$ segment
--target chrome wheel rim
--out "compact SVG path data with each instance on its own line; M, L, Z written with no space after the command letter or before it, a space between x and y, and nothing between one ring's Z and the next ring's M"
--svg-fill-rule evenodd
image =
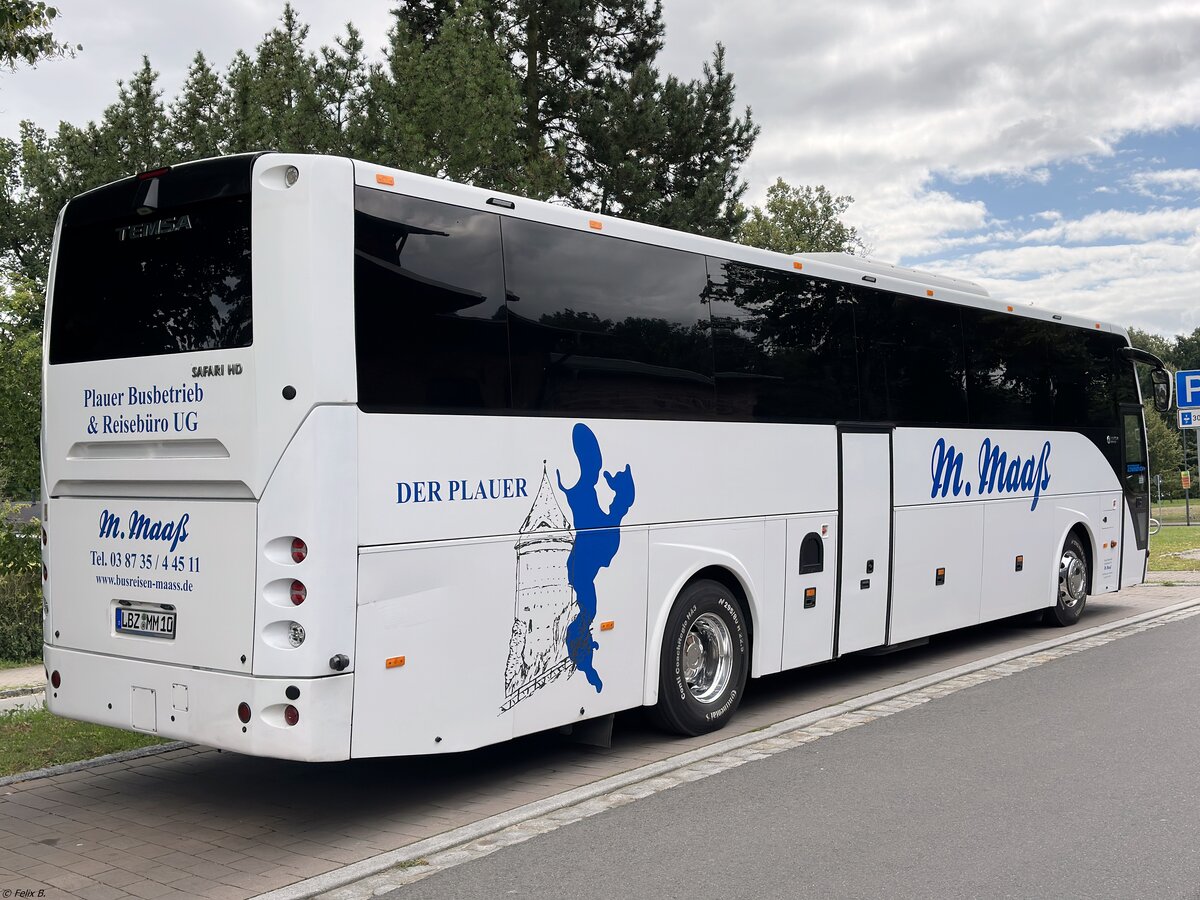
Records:
M1060 560L1059 583L1059 597L1063 608L1072 609L1086 598L1086 585L1087 581L1086 562L1073 550L1065 550Z
M684 641L682 653L682 663L684 678L692 697L702 703L711 703L724 693L731 679L733 664L733 640L728 627L723 619L714 613L704 613L697 617L689 629Z

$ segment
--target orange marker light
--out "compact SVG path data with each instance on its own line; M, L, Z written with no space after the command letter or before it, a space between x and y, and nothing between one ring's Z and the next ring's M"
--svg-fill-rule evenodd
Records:
M399 656L395 657L389 658L385 661L385 667L389 669L401 667L405 666L405 656Z
M601 221L592 219L594 220L589 220L589 227L594 230L602 230L603 224Z
M615 621L611 620L607 621L603 621L600 627L602 631L610 631L614 629L615 625Z
M378 184L394 186L395 181L393 176L380 173L377 173L375 177Z
M1006 306L1008 312L1012 312L1014 311L1014 307L1010 305Z
M793 261L793 265L794 269L799 270L803 270L803 263L797 261Z
M814 587L805 588L804 595L806 599L813 599L816 595L816 588Z
M926 293L928 298L929 297L933 297L935 292L931 289L927 289Z

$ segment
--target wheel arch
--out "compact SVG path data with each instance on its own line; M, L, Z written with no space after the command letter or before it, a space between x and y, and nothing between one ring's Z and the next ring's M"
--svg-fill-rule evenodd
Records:
M1053 564L1049 573L1050 585L1047 593L1048 601L1045 606L1053 606L1057 597L1058 585L1058 572L1060 555L1068 537L1074 533L1079 539L1086 555L1088 580L1087 587L1089 595L1093 593L1094 575L1094 562L1097 557L1096 537L1086 516L1081 513L1076 513L1064 519L1064 523L1058 530L1055 554L1052 559Z
M678 575L648 618L648 638L646 650L643 704L649 706L657 703L663 639L668 616L680 594L689 585L701 580L713 580L727 587L738 601L746 620L750 650L750 676L754 677L757 657L760 652L756 639L761 616L749 573L732 557L724 559L703 559Z
M1095 541L1095 537L1090 528L1084 522L1076 522L1063 537L1064 543L1067 536L1074 534L1078 537L1086 555L1087 569L1087 584L1086 588L1089 595L1094 593L1093 585L1095 572L1094 562L1097 557Z

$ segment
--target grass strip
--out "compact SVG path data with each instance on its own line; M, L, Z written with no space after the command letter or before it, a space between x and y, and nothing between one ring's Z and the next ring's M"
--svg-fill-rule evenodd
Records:
M1150 549L1149 570L1154 571L1200 571L1200 558L1188 558L1181 555L1183 552L1200 550L1200 526L1167 526L1161 528L1158 533L1150 536Z
M44 709L19 709L0 713L0 777L66 763L89 759L108 754L165 742L157 737L64 719Z

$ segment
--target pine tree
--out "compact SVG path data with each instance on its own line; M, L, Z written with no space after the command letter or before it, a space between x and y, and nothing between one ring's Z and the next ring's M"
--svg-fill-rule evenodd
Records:
M373 108L366 130L373 138L382 161L424 173L498 188L538 194L538 178L532 175L518 139L520 100L504 44L495 37L481 0L462 0L430 34L414 33L407 18L398 14L389 35L385 69L377 70L372 78Z
M743 119L733 118L733 78L725 69L724 50L719 45L701 80L685 83L670 77L663 83L652 65L662 45L663 26L660 0L490 0L481 7L483 25L507 49L508 63L518 83L522 110L517 135L525 151L525 181L536 196L562 195L576 205L710 234L730 237L739 219L738 199L745 188L737 177L758 132L747 111ZM434 46L454 0L406 0L393 12L410 40L423 48Z
M229 122L223 115L223 90L219 76L211 67L202 52L197 51L180 94L170 106L170 124L168 130L168 141L175 159L186 160L216 156L222 153L230 144Z
M223 88L220 99L220 117L228 132L227 153L241 153L261 149L260 136L263 130L260 113L255 106L254 87L254 63L244 51L238 49L225 73Z
M488 33L478 0L463 0L444 24L437 37L418 57L415 75L422 88L412 100L416 126L425 137L429 156L425 165L438 176L512 190L521 187L522 154L516 140L516 122L521 106L503 49Z
M315 90L323 115L323 129L318 141L323 152L339 153L354 157L362 155L363 145L368 140L364 130L367 111L371 104L370 71L363 54L364 46L360 33L351 23L347 23L345 36L336 38L334 47L322 47L315 74Z
M243 149L271 149L287 152L319 152L323 149L324 118L315 83L316 58L303 49L309 29L299 18L292 4L285 3L280 26L270 31L258 45L248 80L239 137L248 144Z
M747 187L738 175L760 131L746 106L743 118L734 118L734 76L725 69L725 49L718 43L711 64L704 64L702 78L685 84L670 76L662 89L664 136L658 158L654 198L646 211L631 210L629 214L651 223L732 240L744 215L738 201Z
M148 57L143 56L142 65L128 84L118 81L118 100L105 110L94 138L111 167L110 171L118 177L157 168L169 162L166 146L167 119L157 82L159 73L153 70Z

